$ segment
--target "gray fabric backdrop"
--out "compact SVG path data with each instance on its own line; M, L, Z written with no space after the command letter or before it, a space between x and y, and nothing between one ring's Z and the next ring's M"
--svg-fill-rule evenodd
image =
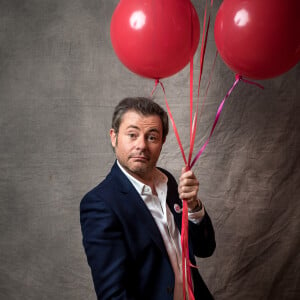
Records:
M78 208L82 195L104 178L114 160L108 137L112 108L125 96L150 95L154 81L142 78L130 72L119 62L112 49L109 30L111 16L119 0L0 0L0 206L0 299L95 299L90 273L82 247ZM201 183L201 197L214 222L218 249L211 258L198 260L201 272L216 299L300 299L299 261L300 205L299 134L300 128L299 65L282 76L261 82L265 87L264 92L254 86L241 83L226 104L215 133L195 169ZM164 82L168 99L185 148L188 149L189 122L188 118L189 88L189 67ZM196 150L201 147L211 128L218 105L234 80L234 75L219 58L197 135ZM158 165L168 168L177 178L183 163L172 129ZM203 82L207 82L215 51L214 37L211 30L208 42ZM205 2L193 0L202 22ZM157 102L164 106L163 92L159 88L154 96ZM195 58L195 84L199 73L199 48ZM220 0L215 2L212 14L214 20Z

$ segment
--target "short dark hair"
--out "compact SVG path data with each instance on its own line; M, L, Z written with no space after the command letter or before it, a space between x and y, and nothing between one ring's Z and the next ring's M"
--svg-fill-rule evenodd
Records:
M162 136L163 140L165 140L169 130L168 117L167 113L162 107L152 100L148 98L142 97L130 97L122 99L119 103L115 108L112 119L112 128L117 135L122 119L123 115L127 112L131 110L135 111L145 116L156 115L160 117L162 124L163 131Z

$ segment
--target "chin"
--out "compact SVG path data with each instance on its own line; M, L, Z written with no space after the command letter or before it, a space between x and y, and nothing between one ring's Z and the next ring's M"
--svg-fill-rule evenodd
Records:
M152 168L149 166L144 164L140 164L138 165L137 165L130 167L130 171L133 173L137 174L138 175L142 175L146 174L150 172Z
M150 170L146 167L133 167L135 168L131 168L131 170L133 173L140 174L145 174Z

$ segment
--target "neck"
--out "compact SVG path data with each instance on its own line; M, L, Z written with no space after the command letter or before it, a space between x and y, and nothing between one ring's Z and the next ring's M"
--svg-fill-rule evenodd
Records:
M153 172L153 171L149 174L150 173L145 174L133 173L128 170L126 170L128 173L136 179L145 184L146 185L150 186L151 188L154 187Z
M156 168L157 167L151 168L153 169L146 171L148 172L133 172L125 166L121 165L119 161L118 162L119 166L130 175L139 181L146 185L150 186L153 192L154 193L156 194L154 182L154 172Z

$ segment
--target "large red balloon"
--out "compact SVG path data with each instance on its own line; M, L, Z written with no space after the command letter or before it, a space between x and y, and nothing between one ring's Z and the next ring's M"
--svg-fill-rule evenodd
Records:
M287 71L295 65L300 59L300 0L224 0L219 9L216 18L214 32L216 45L221 57L228 66L235 72L247 77L255 79L265 79L277 76Z
M190 0L120 0L112 16L110 34L113 47L120 61L133 72L145 77L158 79L170 76L176 73L186 66L190 58L195 52L199 43L200 27L197 13Z

